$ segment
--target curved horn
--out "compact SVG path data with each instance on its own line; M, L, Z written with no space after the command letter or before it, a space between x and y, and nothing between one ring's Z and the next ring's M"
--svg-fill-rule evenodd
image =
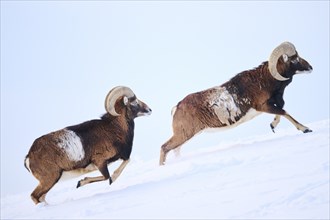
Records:
M108 113L114 116L118 116L121 115L117 113L115 109L115 104L118 98L122 96L126 96L129 98L135 96L135 95L131 89L127 87L123 86L119 86L115 87L111 90L110 90L105 99L105 108Z
M274 49L271 54L269 60L269 70L273 77L278 80L280 81L284 81L290 79L284 77L278 73L277 68L277 63L279 58L284 54L289 55L287 56L292 56L296 54L296 52L295 48L293 44L289 42L284 42Z

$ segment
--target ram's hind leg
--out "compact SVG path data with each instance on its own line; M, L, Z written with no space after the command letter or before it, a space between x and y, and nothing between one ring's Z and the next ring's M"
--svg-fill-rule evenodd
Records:
M179 147L183 144L188 140L194 136L192 135L190 135L186 137L183 137L182 134L178 135L174 134L168 141L161 146L160 157L159 165L164 165L165 163L168 152L172 151L170 150L175 150L179 151Z
M53 175L48 177L46 176L41 179L39 184L32 193L31 196L31 198L34 202L36 204L44 202L46 205L47 203L45 199L47 192L57 183L60 178L61 174L59 172L58 175Z
M78 188L87 184L95 182L103 181L109 179L109 184L113 183L110 177L106 161L103 162L97 165L98 164L94 163L99 170L101 172L102 176L94 177L86 177L78 182L76 188Z
M180 141L174 136L172 136L168 141L161 146L160 155L159 165L164 165L165 163L168 152L178 147L184 143L184 141Z
M179 104L172 112L173 118L172 124L173 134L171 138L161 146L159 164L164 166L168 152L172 150L177 149L177 154L180 146L200 132L205 128L205 124L201 123L204 119L194 115L195 114L191 113L199 110L189 104L188 106Z
M31 196L31 198L35 204L42 203L40 202L45 202L45 196L47 192L46 192L47 190L45 190L44 190L42 185L39 182L39 184L32 193ZM48 192L49 190L48 188Z

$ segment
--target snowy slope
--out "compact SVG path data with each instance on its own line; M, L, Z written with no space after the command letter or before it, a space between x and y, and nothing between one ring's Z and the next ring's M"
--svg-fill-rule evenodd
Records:
M51 204L47 206L41 205L35 206L29 196L31 192L1 198L1 219L15 219L19 218L36 219L120 219L176 218L203 219L211 218L222 219L236 218L241 219L329 219L329 119L307 125L314 131L305 135L291 126L285 130L278 130L276 134L268 134L264 136L253 137L230 143L221 143L215 147L202 147L196 150L184 149L179 159L170 154L167 166L158 167L158 154L152 161L143 161L132 158L132 162L127 166L123 173L113 185L109 186L107 182L95 183L76 189L76 182L82 177L58 183L48 194L47 201ZM119 163L115 163L109 167L112 171ZM95 172L88 175L99 175Z

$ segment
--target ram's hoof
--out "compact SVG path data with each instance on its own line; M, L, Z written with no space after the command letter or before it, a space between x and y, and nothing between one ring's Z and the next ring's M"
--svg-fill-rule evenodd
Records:
M78 188L82 185L81 184L80 182L82 181L78 181L76 188Z
M312 130L308 128L304 130L303 133L307 133L312 132Z
M272 128L273 133L275 133L274 127L275 128L272 124L270 124L271 130Z
M113 182L111 176L109 179L109 184L110 186Z

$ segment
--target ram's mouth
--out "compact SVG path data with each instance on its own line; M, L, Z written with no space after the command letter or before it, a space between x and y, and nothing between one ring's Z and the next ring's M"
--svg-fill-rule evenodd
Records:
M136 115L138 116L147 116L151 115L152 111L150 108L148 109L144 110L146 111L140 112Z
M307 70L298 70L294 73L299 74L308 74L312 72L314 70L311 68Z

